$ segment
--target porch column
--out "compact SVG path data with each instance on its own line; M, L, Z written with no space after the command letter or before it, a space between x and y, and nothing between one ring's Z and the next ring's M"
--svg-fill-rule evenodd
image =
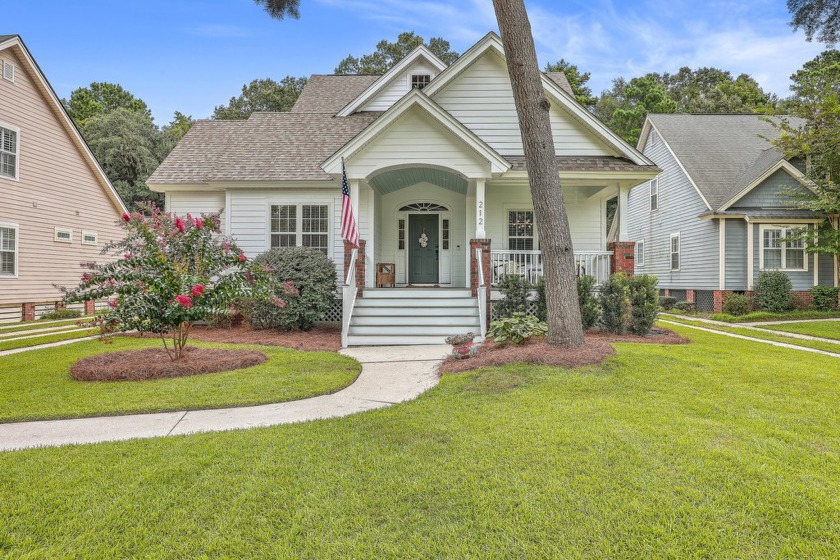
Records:
M486 215L485 194L485 178L478 178L476 181L476 198L476 209L475 213L476 219L476 226L475 237L477 239L484 239L486 236L485 213Z
M357 179L349 179L350 186L350 196L351 204L353 209L353 213L356 219L358 226L359 214L360 210L359 205L359 201L360 181Z
M628 201L629 187L619 186L618 208L617 208L619 224L618 241L629 241L628 222Z

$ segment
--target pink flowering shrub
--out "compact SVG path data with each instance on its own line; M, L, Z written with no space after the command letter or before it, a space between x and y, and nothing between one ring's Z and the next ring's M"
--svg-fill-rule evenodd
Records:
M194 217L188 214L184 219L150 206L139 212L125 214L120 222L127 237L105 247L102 253L123 256L106 264L84 263L85 271L77 288L63 289L66 303L97 299L110 299L112 305L96 323L106 333L134 330L158 334L173 360L182 357L191 325L198 320L206 320L218 312L229 310L233 300L247 298L276 306L275 281L262 267L249 262L231 239L220 238L220 218L218 213Z

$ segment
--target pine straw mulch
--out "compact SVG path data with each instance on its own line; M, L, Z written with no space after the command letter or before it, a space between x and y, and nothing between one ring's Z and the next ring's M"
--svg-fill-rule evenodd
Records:
M269 358L261 352L253 350L235 350L211 348L199 348L187 346L183 359L173 362L163 348L154 348L103 353L78 360L71 366L70 375L79 381L132 381L189 376L248 368L265 362Z
M217 328L194 326L189 333L192 339L208 342L279 346L308 351L329 351L336 352L341 349L341 328L336 326L318 325L309 331L294 330L290 331L264 330L254 330L249 325L244 324L230 328Z
M512 344L501 346L490 340L479 345L477 356L466 359L447 358L442 364L439 370L440 374L465 372L483 367L509 364L519 362L542 365L560 366L568 368L597 364L616 353L611 343L618 342L653 343L658 344L688 344L689 340L668 329L656 328L646 337L631 335L617 335L595 331L586 332L584 346L575 348L558 348L548 345L542 337L532 339L521 345Z

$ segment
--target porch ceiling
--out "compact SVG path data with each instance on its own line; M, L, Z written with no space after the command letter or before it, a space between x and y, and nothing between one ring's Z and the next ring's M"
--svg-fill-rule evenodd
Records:
M388 194L419 183L429 183L466 196L468 185L468 181L462 177L446 170L428 167L410 167L390 170L376 175L368 180L369 184L380 194Z

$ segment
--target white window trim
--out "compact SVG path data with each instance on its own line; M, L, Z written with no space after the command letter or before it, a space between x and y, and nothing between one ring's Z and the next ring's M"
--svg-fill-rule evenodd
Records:
M409 90L415 89L413 84L414 80L414 76L429 76L429 81L421 87L416 88L421 90L430 84L433 77L432 73L426 72L409 72L407 76L408 80L408 86Z
M511 237L509 233L509 212L531 212L533 219L533 233L532 237L533 241L533 251L539 251L539 243L538 226L536 219L534 208L518 207L506 207L504 210L504 216L505 240L504 251L512 251L515 249L509 249ZM523 239L526 237L512 237L516 239Z
M13 177L4 174L0 174L0 179L19 181L20 168L21 138L20 128L12 124L0 121L0 128L5 128L16 133L16 143L15 166L15 176Z
M810 229L809 224L759 224L759 240L758 244L759 256L759 271L804 272L808 272L809 260L807 250L807 243L803 240L803 268L789 268L785 267L786 261L786 244L784 240L787 235L787 231L804 227ZM779 229L783 230L780 245L782 268L777 268L765 269L764 262L764 231L768 229Z
M669 239L669 270L672 272L677 272L681 270L682 261L681 254L681 232L670 234ZM675 253L673 250L673 240L677 238L677 249L676 253L678 256L678 261L679 266L677 268L673 268L673 256Z
M634 266L640 268L644 268L645 254L645 244L644 240L636 241L635 247ZM638 257L641 255L641 258Z
M334 225L333 205L327 202L270 202L267 210L266 239L266 250L271 250L272 234L287 234L291 235L292 232L274 232L271 227L271 206L296 206L296 213L295 247L303 247L303 206L327 206L327 212L328 231L322 234L327 234L327 255L332 258L334 247L333 231Z
M58 226L54 228L54 241L62 243L72 243L73 239L73 231L71 228L59 227ZM59 233L69 233L69 239L63 239L59 238Z
M81 243L85 245L98 245L98 236L97 232L83 230L82 232ZM88 241L85 239L87 236L91 236L94 238L93 241Z
M15 78L16 68L13 62L8 60L2 60L2 69L1 67L0 72L2 75L2 79L8 82L13 83L15 82ZM7 64L11 69L11 74L9 78L6 72Z
M649 194L650 210L654 211L658 210L660 206L659 193L659 181L657 176L650 181L649 190ZM654 196L656 201L654 206Z
M7 279L17 279L19 274L20 253L19 249L20 243L20 237L19 233L20 231L19 224L15 223L0 222L0 228L12 229L15 230L15 245L14 249L15 259L14 274L4 274L0 273L0 280Z

